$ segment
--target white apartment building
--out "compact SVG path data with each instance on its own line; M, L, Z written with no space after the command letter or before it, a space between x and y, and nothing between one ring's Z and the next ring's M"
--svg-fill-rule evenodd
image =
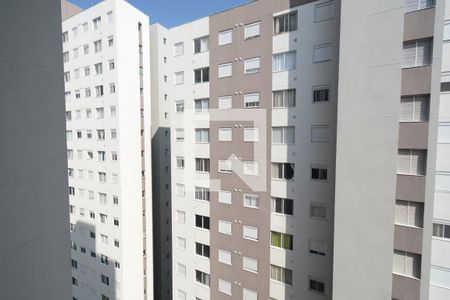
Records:
M68 170L69 178L72 275L73 299L83 300L90 299L153 299L152 210L151 161L151 136L150 69L149 18L123 0L105 0L64 20L62 27L67 131Z

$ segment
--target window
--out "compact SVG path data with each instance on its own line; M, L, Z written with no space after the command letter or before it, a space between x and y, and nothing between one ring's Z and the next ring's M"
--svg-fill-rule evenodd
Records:
M62 37L63 43L64 43L69 41L69 35L67 31L62 33Z
M196 250L196 254L201 256L209 258L210 256L210 246L206 245L196 242L195 244Z
M219 132L218 137L219 135L219 141L232 141L232 128L219 128Z
M222 173L231 173L232 171L232 161L230 160L219 160L219 172Z
M257 241L258 239L258 228L250 226L243 225L243 238L246 239Z
M421 268L421 254L410 253L403 251L398 250L394 250L393 273L412 277L416 278L420 278Z
M325 294L325 286L324 282L319 280L310 278L309 281L309 290L313 291L320 294Z
M219 97L218 102L218 108L221 109L231 109L232 107L232 96L221 96L223 97Z
M177 300L186 300L186 292L181 290L178 290L177 293Z
M254 58L248 59L244 61L244 74L252 74L259 73L260 71L260 58L258 57L259 58Z
M110 47L114 45L114 38L111 34L111 36L108 36L108 46Z
M258 300L258 296L257 292L255 292L251 290L244 288L243 289L243 300Z
M260 196L256 195L245 194L243 203L244 207L254 208L258 208L259 206L259 197Z
M289 90L284 90L274 91L273 94L273 108L278 108L295 107L296 105L296 89L287 89Z
M276 54L273 55L273 72L277 72L293 70L296 68L296 51L290 51L292 52L287 52Z
M260 27L261 23L260 21L245 25L244 32L244 38L247 39L255 38L260 36Z
M96 17L98 18L93 19L93 26L94 30L96 30L100 29L101 23L101 17Z
M196 143L209 143L209 129L205 128L198 128L196 129L195 130L195 139Z
M418 227L423 228L423 215L424 207L423 203L398 200L396 200L395 211L395 224L403 225L408 226Z
M285 284L292 285L292 270L284 268L279 266L273 265L271 265L271 279Z
M274 17L274 32L275 34L279 34L283 33L297 30L298 17L297 12L298 11L294 11L289 13Z
M111 117L115 117L116 115L116 107L115 106L111 106L110 109L110 115Z
M325 205L317 203L311 203L310 206L310 217L315 218L321 219L325 219L327 218L326 207Z
M313 62L316 63L330 61L332 57L333 51L332 45L330 44L325 44L327 45L322 45L314 46L313 53Z
M398 174L411 175L422 176L426 174L426 150L403 149L399 149L398 153L397 172Z
M231 235L232 233L232 223L227 221L219 220L218 223L218 230L219 232L224 234Z
M84 73L86 77L89 76L90 76L90 68L91 67L88 66L84 67ZM87 87L86 89L88 89Z
M273 127L272 130L272 143L275 144L294 144L295 142L295 127L291 126L289 127Z
M78 68L74 70L74 78L77 79L78 79L80 75L79 68Z
M259 128L244 128L244 142L259 142Z
M219 78L230 77L232 76L232 63L227 63L223 64L220 64L218 67L218 76Z
M177 264L177 273L180 275L185 277L186 275L186 266L184 264L178 263Z
M246 108L250 108L259 107L260 97L260 93L251 93L249 94L245 94L244 97L244 107Z
M178 248L182 249L186 249L186 239L181 237L177 237L177 242L176 244Z
M184 100L179 100L175 102L176 106L176 112L179 113L183 113L184 111Z
M185 165L185 162L184 157L181 157L177 156L176 159L176 168L183 169L184 169Z
M101 84L100 86L96 86L95 88L96 92L96 97L100 97L104 95L103 87Z
M66 114L66 121L71 121L72 120L72 116L71 111L67 111Z
M311 171L311 178L312 180L325 181L327 180L328 170L326 167L316 166L312 166Z
M67 141L71 141L72 139L72 131L66 131L66 139Z
M101 161L105 161L106 159L106 152L104 151L98 151L98 160Z
M182 72L176 72L175 75L174 84L177 85L184 84L184 72L180 71Z
M435 0L405 0L405 13L407 13L419 10L430 8L435 6Z
M65 82L69 82L70 80L70 72L65 72L64 75L64 80Z
M102 172L98 172L98 176L99 182L106 183L106 173Z
M69 56L69 52L64 52L63 55L63 61L64 63L69 62L70 57Z
M70 94L72 93L68 92L65 92L64 97L65 95L65 100L66 102L70 100Z
M233 43L232 42L232 29L228 29L230 30L227 30L219 32L218 41L219 46L229 44Z
M450 225L444 224L434 223L433 226L433 236L436 237L441 238L450 239Z
M78 279L74 277L72 277L72 285L74 286L78 286Z
M80 90L75 90L75 97L76 99L80 99L81 98L81 94Z
M105 275L101 274L101 283L105 285L109 286L109 277Z
M96 108L96 113L97 119L103 119L104 117L104 108Z
M429 95L417 95L415 96L407 96L401 98L400 109L400 122L424 122L428 120L429 106Z
M450 42L450 21L446 20L448 21L445 21L444 28L444 41L448 42L449 40Z
M328 87L315 87L313 91L313 102L316 103L322 102L326 102L330 101L330 99L331 89Z
M89 26L87 22L82 24L83 32L83 33L87 33L89 29Z
M209 36L205 36L195 39L194 40L194 53L200 53L207 52L209 49Z
M431 64L432 50L432 39L424 39L420 40L406 42L403 45L403 53L402 68L407 68L425 66Z
M272 163L272 179L290 180L294 179L294 164L290 163Z
M176 218L177 222L181 224L185 224L186 222L186 213L183 211L181 211L177 210L176 213Z
M176 195L179 196L185 196L185 186L182 184L176 184Z
M200 283L209 287L210 285L210 275L201 271L197 270L196 271L196 282Z
M273 231L271 231L271 245L275 247L284 249L289 250L293 250L293 236L289 234L282 233Z
M114 94L116 91L116 84L114 83L110 83L109 86L109 92L110 94Z
M218 287L220 292L222 292L229 295L232 295L232 287L231 282L220 279L219 280Z
M210 192L209 188L199 187L195 187L194 199L196 200L209 201L210 201Z
M102 41L100 40L96 40L98 41L94 41L94 49L95 53L97 53L101 51L102 51Z
M218 199L219 203L230 204L232 203L232 193L230 191L220 190L219 192Z
M326 243L322 241L314 240L310 239L312 240L309 240L309 253L312 254L322 256L326 256Z
M109 64L109 70L114 70L115 69L115 65L114 60L109 60L108 66Z
M112 196L113 200L113 204L116 205L120 204L119 203L119 197L117 196Z
M184 141L184 129L176 129L175 132L175 137L176 141Z
M219 249L218 252L218 261L225 264L231 265L232 263L232 256L231 252L225 250Z
M253 161L244 161L243 164L243 174L246 175L256 176L259 175L259 162Z
M195 112L198 113L207 112L209 108L209 99L207 98L203 99L196 99L194 100Z
M209 67L206 67L202 68L194 70L194 82L197 83L202 83L209 82Z
M258 272L258 261L255 259L243 256L243 268L244 270L256 273Z
M184 54L184 44L183 42L179 42L179 43L174 44L174 54L175 58L176 56L180 56Z
M288 199L275 197L271 197L271 212L276 213L288 215L293 215L293 209L294 203L292 199Z
M108 258L107 256L103 255L101 255L100 259L101 257L101 263L107 265L109 265Z
M205 216L197 215L195 215L195 226L201 228L209 230L210 228L210 218Z
M311 129L311 142L314 143L326 143L330 142L330 130L329 126L312 126Z
M79 55L78 51L78 48L74 48L73 51L73 56L74 60L76 57L77 59Z
M315 9L314 20L316 23L332 19L334 14L334 4L332 1L328 1L330 2L327 2L315 5Z

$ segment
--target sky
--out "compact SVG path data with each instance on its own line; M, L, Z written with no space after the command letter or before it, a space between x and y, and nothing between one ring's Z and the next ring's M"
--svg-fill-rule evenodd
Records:
M168 0L128 0L133 6L150 16L150 23L160 23L166 27L171 27L185 23L231 7L237 5L248 2L248 0ZM68 0L82 8L86 8L99 2L99 0Z

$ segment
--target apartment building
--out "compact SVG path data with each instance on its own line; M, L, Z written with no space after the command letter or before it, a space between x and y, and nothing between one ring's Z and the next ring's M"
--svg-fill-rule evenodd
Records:
M39 1L26 0L22 1L0 1L0 8L0 179L0 299L71 299L69 255L69 215L67 210L68 200L66 171L67 167L64 136L64 103L61 99L64 87L61 75L63 71L61 37L60 33L61 20L59 0Z
M67 135L67 147L70 205L70 231L73 299L153 299L153 253L151 162L151 138L150 67L149 18L124 0L105 0L64 20L62 26Z
M434 194L434 206L432 212L433 227L432 231L431 252L431 262L429 300L435 300L446 299L450 298L450 264L448 260L448 253L450 253L450 230L450 213L448 204L450 187L449 182L449 174L450 169L449 164L449 144L448 133L450 117L450 112L448 104L450 93L450 6L450 1L445 1L445 14L444 25L442 35L442 62L439 107L438 115L436 118L438 123L437 140L436 168ZM442 4L440 8L444 11Z
M152 74L151 81L151 93L152 109L151 113L152 123L152 148L153 208L153 227L154 237L153 242L154 272L154 299L171 299L172 291L172 232L171 227L172 221L171 217L172 213L171 208L171 140L170 119L173 113L172 104L168 99L168 95L171 88L171 84L168 79L170 73L169 66L169 50L170 48L168 39L169 35L168 30L159 24L154 24L150 26L150 50L151 70Z
M335 146L339 37L339 1L255 1L168 30L170 47L168 54L170 72L167 77L172 86L168 96L172 104L171 132L172 174L173 299L331 299L332 275Z
M442 38L445 1L400 0L388 1L270 1L258 0L170 29L156 40L170 44L168 55L170 74L158 74L172 85L167 96L172 105L171 130L172 182L173 299L356 299L364 295L364 299L429 299L431 259L435 167L438 121ZM434 229L445 236L445 221Z

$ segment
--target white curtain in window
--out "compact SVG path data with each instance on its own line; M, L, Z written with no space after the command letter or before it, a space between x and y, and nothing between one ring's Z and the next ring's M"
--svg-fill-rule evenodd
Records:
M219 141L231 141L232 139L232 128L219 128Z
M247 270L254 271L252 272L257 272L258 270L258 261L255 259L247 257L243 257L243 268Z
M435 182L435 190L440 191L450 191L450 173L448 172L438 172L436 173Z
M255 292L251 290L249 290L244 288L243 291L243 300L258 300L258 294Z
M218 231L225 234L229 234L230 235L232 231L231 222L219 220L218 225Z
M408 223L408 202L406 201L397 200L396 202L395 211L395 223L398 224L407 225Z
M223 64L219 65L218 72L218 77L220 78L232 76L232 64L230 63L226 63L228 64Z

